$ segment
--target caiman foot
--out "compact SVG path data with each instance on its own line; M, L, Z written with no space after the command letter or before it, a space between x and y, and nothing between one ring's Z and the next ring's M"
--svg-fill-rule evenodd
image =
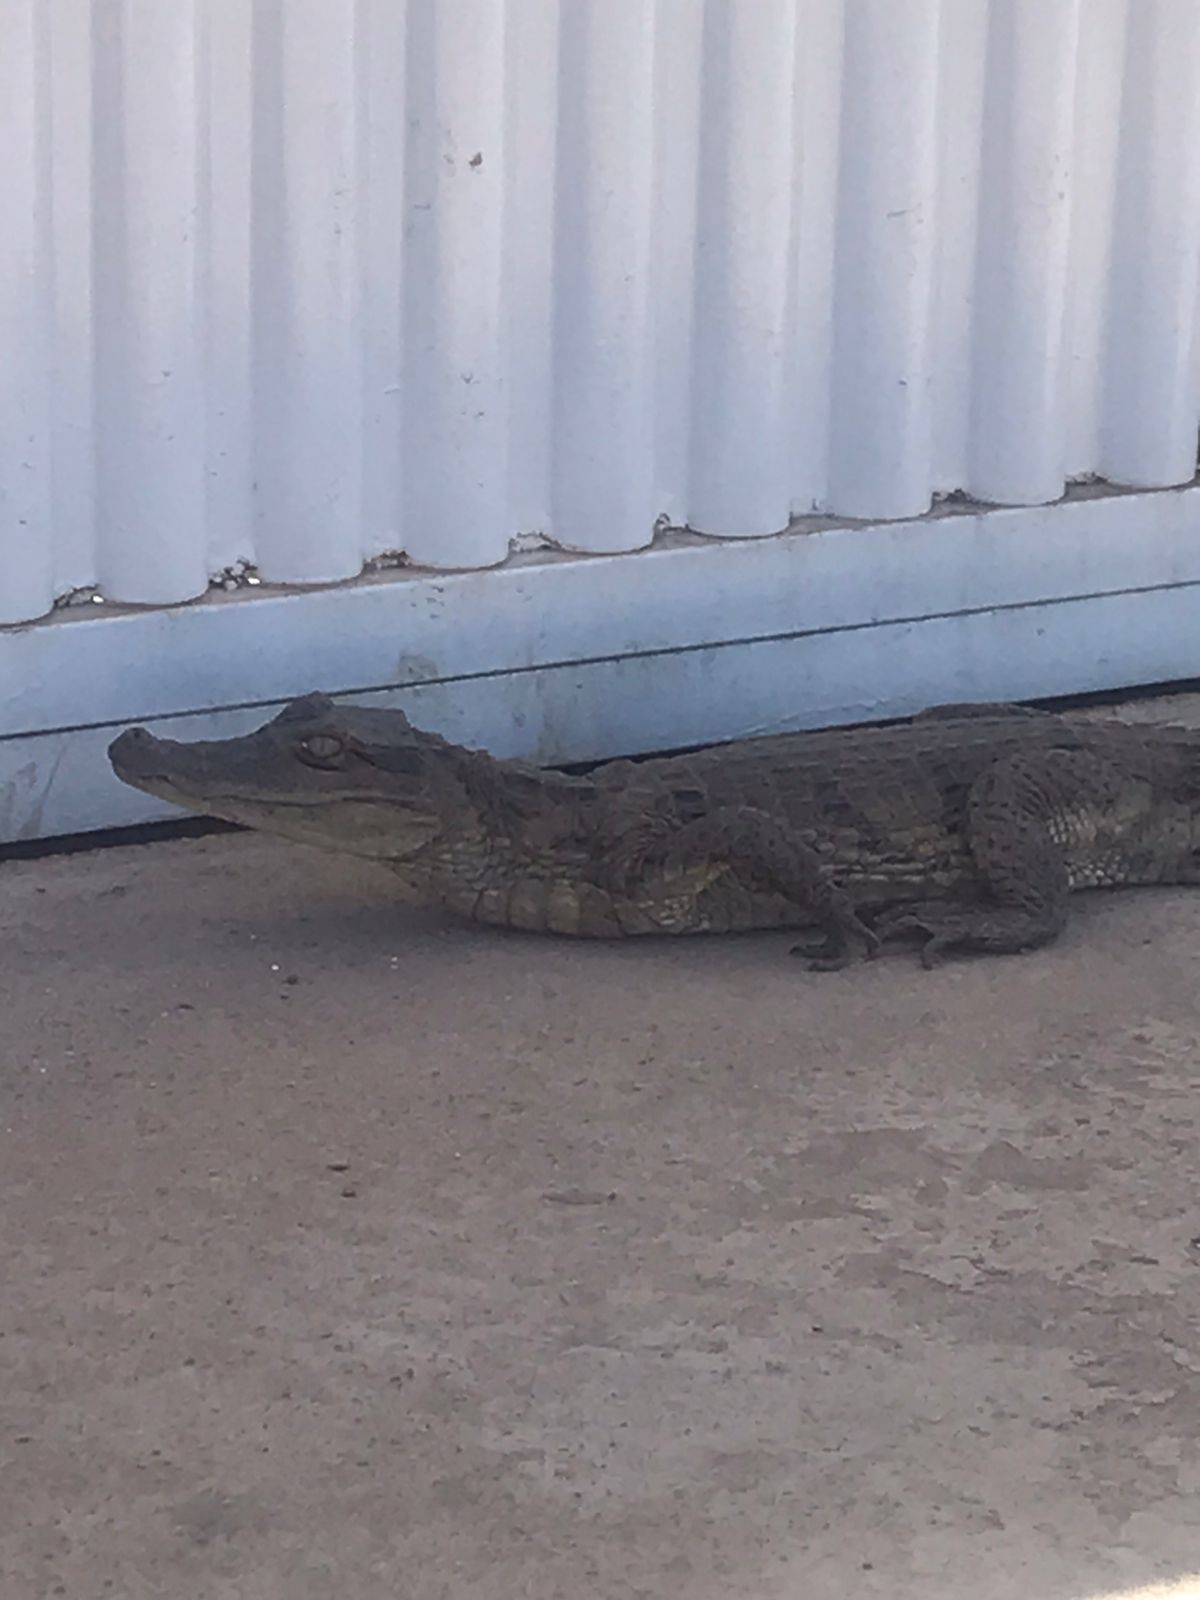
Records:
M880 947L881 941L875 932L851 913L846 923L840 922L822 935L799 942L791 948L790 955L808 959L808 971L827 972L841 970L851 964L855 955L855 944L861 945L863 958L869 960L874 959Z
M1065 904L1055 900L1039 908L998 907L970 910L955 905L936 903L900 908L879 918L874 925L878 936L886 940L897 934L916 934L921 938L920 955L924 968L933 969L948 952L1000 954L1019 954L1050 942L1061 931L1065 918Z
M919 952L922 964L928 971L937 966L946 952L964 944L969 938L971 919L960 907L951 903L931 902L924 905L901 907L882 914L875 920L874 929L882 942L899 935L915 935L919 942Z

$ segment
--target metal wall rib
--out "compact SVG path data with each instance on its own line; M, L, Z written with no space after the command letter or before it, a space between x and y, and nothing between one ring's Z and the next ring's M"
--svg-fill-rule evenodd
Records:
M637 549L663 517L717 535L769 534L809 510L871 520L920 514L939 491L1013 504L1054 500L1072 476L1154 488L1193 478L1200 397L1196 324L1200 258L1200 6L1184 0L348 0L0 0L0 622L37 618L66 592L95 584L111 600L158 604L192 598L231 563L253 562L267 581L307 584L347 579L384 551L436 566L482 566L504 559L511 536L538 532L584 551Z

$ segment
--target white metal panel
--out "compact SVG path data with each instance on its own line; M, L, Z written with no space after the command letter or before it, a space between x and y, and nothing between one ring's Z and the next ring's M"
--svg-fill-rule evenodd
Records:
M0 9L0 217L4 217L2 251L6 270L0 267L0 595L0 621L48 611L54 597L53 578L51 448L51 389L49 209L50 205L48 17L38 0L8 0Z
M1077 58L1068 269L1063 349L1063 403L1066 414L1066 472L1078 476L1094 470L1100 458L1101 416L1110 319L1109 286L1112 273L1117 175L1122 141L1122 96L1130 14L1130 0L1088 0L1088 26L1081 30Z
M279 590L254 598L222 594L197 604L113 614L91 611L0 632L0 682L7 729L0 741L0 842L139 820L163 813L115 785L103 754L108 741L129 722L148 721L184 736L236 731L263 719L271 707L311 688L409 706L432 727L498 752L556 761L605 756L789 728L898 715L932 701L1063 694L1169 680L1194 669L1200 617L1200 487L1114 495L1081 488L1057 506L967 512L948 508L920 519L850 527L827 525L760 540L692 539L629 556L525 559L493 571L409 574L305 592Z
M1116 481L1150 487L1180 482L1194 471L1197 445L1195 417L1200 396L1197 365L1197 258L1200 251L1200 23L1200 9L1190 0L1141 0L1136 23L1128 32L1123 109L1126 130L1117 163L1111 290L1112 315L1106 356L1098 471Z
M644 546L660 517L721 535L773 532L813 508L842 517L911 517L952 489L1007 504L1055 499L1069 475L1158 487L1192 478L1199 411L1196 295L1200 264L1200 14L1192 0L343 0L0 0L0 311L0 622L42 616L57 596L96 583L109 600L156 604L197 596L220 569L245 560L281 584L352 578L370 558L402 549L429 566L484 566L504 559L513 535L538 533L587 551Z
M283 581L318 582L353 576L361 567L363 407L362 224L368 200L359 134L362 97L358 31L363 22L362 5L331 7L323 0L262 0L254 7L252 307L255 558L265 576Z
M501 295L504 319L503 349L513 353L505 367L507 436L506 528L537 534L550 526L549 488L552 445L554 334L551 312L555 279L556 145L545 133L556 121L560 40L558 0L520 0L509 8L504 65L506 149L510 170L521 177L505 189Z
M693 312L699 330L689 393L693 424L687 523L712 534L766 534L786 526L791 512L791 441L787 427L789 366L786 339L791 270L789 239L793 200L795 88L795 7L791 0L764 0L752 7L735 0L712 0L704 38L704 81L710 110L702 122L700 168L709 178L700 188Z
M966 485L969 470L974 366L975 290L978 265L985 92L988 87L990 0L960 0L942 9L938 86L938 189L939 245L935 255L933 292L936 311L930 326L930 358L933 388L931 417L934 480L937 485Z
M645 543L655 520L653 449L652 177L656 147L653 99L655 52L671 46L656 31L656 8L642 0L577 0L561 8L553 307L554 368L551 449L550 532L576 549L630 549Z
M916 516L929 505L931 490L929 327L936 227L935 197L936 69L941 0L851 0L846 9L834 302L834 345L831 390L831 457L826 503L848 517Z
M785 416L792 475L792 511L799 516L816 510L827 502L830 436L830 391L833 354L833 307L840 165L841 80L844 51L844 0L799 0L795 31L793 158L794 162L791 225L791 290L786 328L789 415Z
M1006 0L990 9L979 205L979 239L976 272L969 457L964 489L981 499L1003 503L1050 501L1062 493L1066 454L1066 419L1061 372L1070 218L1070 183L1077 46L1080 26L1080 0Z
M162 718L150 708L157 687L144 681L144 655L126 665L140 671L145 721L160 734L183 739L229 736L260 725L294 689L321 683L366 704L402 706L418 724L461 742L550 764L907 714L935 702L1062 695L1170 680L1195 648L1200 592L1196 581L1079 595L1065 602L1021 601L864 624L863 566L851 547L858 532L900 545L869 590L886 590L886 576L913 570L902 537L926 527L947 554L961 529L948 519L810 536L824 546L824 572L816 590L831 616L853 614L852 625L797 629L778 608L764 632L759 601L763 592L798 595L784 568L808 569L786 539L663 553L661 561L614 559L599 598L613 602L606 613L578 592L566 613L575 620L620 617L631 567L638 573L647 608L669 578L673 594L707 615L709 644L627 651L629 629L612 628L613 653L581 656L579 643L561 638L538 666L513 670L522 649L486 627L497 614L494 574L463 575L474 589L436 593L459 579L414 578L411 603L398 610L394 585L356 585L278 602L303 608L321 652L305 652L296 629L262 618L260 601L218 607L234 625L224 632L228 680L246 682L248 664L267 666L254 676L262 701ZM104 754L120 723L65 728L0 740L0 843L138 822L179 813L116 782ZM464 675L409 656L408 616L454 608L457 637L476 638L475 662L496 667ZM1112 502L1160 534L1156 570L1181 533L1196 547L1194 506L1183 524L1164 496L1145 495ZM207 660L214 634L184 624L197 607L147 613L146 623L184 632L162 653L181 676ZM1029 553L1056 535L1059 508L990 513L1011 520L1027 574L1037 564ZM745 558L756 548L772 555L768 569L751 573ZM700 558L688 581L679 570L685 553ZM508 595L509 620L523 616L518 595ZM1130 515L1120 523L1121 542L1130 543ZM436 625L418 631L426 642L439 638ZM536 583L526 588L526 601L543 599ZM25 635L73 629L69 621ZM338 597L344 605L339 619L327 614ZM717 589L722 555L729 583ZM1072 536L1065 545L1078 559L1081 544ZM585 573L591 563L573 563L563 570ZM367 614L375 595L375 628Z
M498 558L497 538L507 522L505 471L507 411L503 305L505 150L505 6L461 7L424 0L409 5L407 100L407 220L402 264L404 323L400 386L406 483L403 536L406 549L415 560L451 566L481 565Z
M255 74L253 8L241 0L203 0L197 46L201 153L199 225L205 228L199 293L204 310L204 420L200 446L204 460L208 572L220 572L253 550L255 442L252 375L251 294L254 99L251 92Z
M93 117L92 334L98 388L93 437L96 471L95 574L105 592L145 604L180 600L204 592L208 579L203 426L206 328L201 293L206 231L200 209L201 128L195 0L148 7L135 0L121 0L95 10L93 44Z
M693 335L696 319L691 291L699 201L697 167L702 118L710 101L705 89L703 9L692 0L658 0L659 38L670 41L670 48L656 50L653 91L657 146L651 203L654 220L652 260L655 340L654 449L655 475L654 504L657 515L677 525L687 522L693 409L686 399L691 391Z
M661 655L775 637L861 630L866 648L873 627L1021 607L1043 610L1048 633L1079 599L1178 588L1191 596L1200 635L1200 488L1145 494L1101 495L1082 489L1057 506L943 512L916 520L820 529L740 542L695 539L626 558L527 558L490 572L412 573L302 593L287 590L217 595L197 605L108 614L103 607L68 613L44 624L0 632L0 676L8 734L207 711L244 701L274 702L319 686L333 693L356 693L433 680L448 682L641 653ZM790 690L798 703L829 692L806 678ZM879 660L879 679L886 682L890 663ZM1091 656L1116 643L1097 639Z

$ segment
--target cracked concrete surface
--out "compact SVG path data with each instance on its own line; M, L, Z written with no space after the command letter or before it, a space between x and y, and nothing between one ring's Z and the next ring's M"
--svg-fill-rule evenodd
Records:
M1075 1600L1200 1570L1200 1189L1196 1177L1200 895L1182 890L1087 898L1060 944L1026 958L958 963L927 974L906 950L839 974L812 976L788 958L786 936L593 946L474 930L398 906L386 872L260 837L231 835L0 865L4 1014L0 1067L0 1592L6 1600L326 1600L711 1600Z

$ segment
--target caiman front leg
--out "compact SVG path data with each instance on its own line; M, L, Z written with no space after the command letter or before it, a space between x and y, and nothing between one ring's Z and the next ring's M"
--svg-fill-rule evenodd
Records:
M1070 881L1063 841L1070 809L1083 798L1098 803L1112 774L1084 752L1053 751L1037 756L1015 756L999 761L976 781L967 802L967 842L989 900L975 907L933 900L888 912L875 920L875 931L883 940L897 933L916 932L925 935L921 953L924 966L932 967L942 953L953 950L1000 954L1019 953L1049 943L1061 933L1068 919Z
M718 808L675 829L662 840L661 864L668 873L718 860L762 883L796 905L799 921L810 921L821 929L823 936L817 946L798 946L793 953L811 956L811 970L835 970L849 964L856 944L871 958L879 947L879 938L858 916L848 895L830 879L816 851L791 835L769 814L750 805Z

